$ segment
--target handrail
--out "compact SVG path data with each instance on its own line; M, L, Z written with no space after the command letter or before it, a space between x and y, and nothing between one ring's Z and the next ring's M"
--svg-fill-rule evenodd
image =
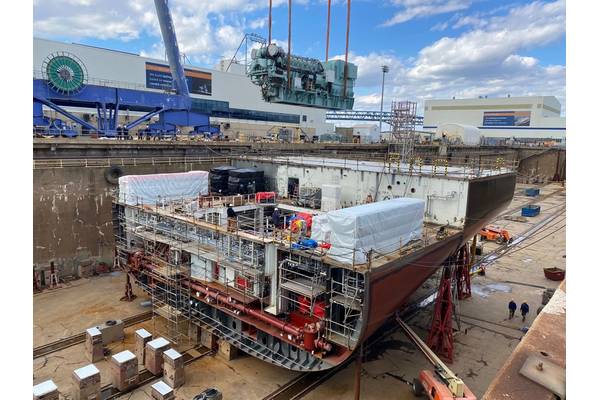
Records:
M178 164L211 163L229 163L230 157L197 157L185 156L183 157L152 157L130 158L119 157L117 158L94 158L72 159L33 159L33 169L40 169L59 168L74 167L95 168L99 167L122 166L152 165L165 164L169 165Z

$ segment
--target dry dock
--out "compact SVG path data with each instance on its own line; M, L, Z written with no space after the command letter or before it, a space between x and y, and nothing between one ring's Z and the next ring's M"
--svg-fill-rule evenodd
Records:
M541 206L541 215L518 222L521 207L533 200L523 195L524 188L532 185L518 185L513 202L495 224L505 228L515 237L545 222L537 231L487 266L485 276L475 275L472 281L472 298L460 302L460 317L461 331L456 333L454 361L451 367L480 398L493 383L487 398L503 398L494 396L502 387L508 373L514 373L518 352L544 323L541 319L526 336L523 328L531 327L546 288L556 289L559 283L545 279L542 268L549 266L565 268L565 237L564 224L565 188L558 183L541 186L540 197L534 202ZM75 334L92 325L111 319L123 319L149 310L139 304L146 299L140 290L134 289L139 296L134 302L119 302L124 290L124 274L115 272L97 277L70 282L59 289L43 292L34 296L34 346L38 346ZM261 399L290 381L297 373L275 367L252 357L242 355L230 361L217 356L206 356L186 366L186 384L176 391L178 398L187 399L207 387L218 387L226 398L236 398L241 389L247 399ZM427 362L401 332L395 332L367 351L361 370L361 399L394 398L413 399L407 383L417 376L420 369L429 368ZM70 347L33 360L34 384L52 377L64 394L70 391L72 370L87 364L83 352L83 343ZM355 366L351 364L306 395L307 399L345 399L353 397ZM113 354L123 349L134 349L133 331L141 326L151 331L156 327L151 319L125 329L125 341L109 346ZM429 326L432 306L428 306L409 320L409 325L424 339ZM508 320L507 303L513 298L518 304L526 300L532 309L525 322L518 318ZM150 399L149 384L133 391L129 399ZM96 363L102 374L102 386L109 383L108 360ZM564 334L564 325L558 324L546 333L560 341ZM432 290L437 284L435 276L422 287L420 293ZM484 246L484 254L496 250L498 244L486 242ZM532 388L537 384L526 382Z

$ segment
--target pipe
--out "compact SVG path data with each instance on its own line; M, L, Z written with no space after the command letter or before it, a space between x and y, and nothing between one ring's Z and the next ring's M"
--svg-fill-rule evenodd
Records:
M322 337L315 339L316 334L323 328L319 323L313 324L306 324L304 328L299 328L282 321L271 315L245 306L232 300L230 297L222 294L217 291L212 291L208 288L188 281L183 282L191 289L202 293L211 299L224 303L233 308L241 314L246 314L278 329L292 336L308 351L312 351L316 348L328 352L332 351L333 346Z
M272 34L272 0L269 0L269 7L268 26L268 44L271 44Z
M329 51L330 35L330 24L331 4L331 0L328 0L327 16L327 20L326 41L326 53L325 62L329 61L328 60Z
M186 284L192 289L218 301L226 304L234 308L242 313L246 314L275 327L297 338L301 338L303 335L303 330L280 320L275 317L247 307L242 304L232 301L230 297L221 294L216 291L212 291L202 286L189 282L183 284Z
M351 0L347 0L347 17L346 38L345 55L344 74L343 89L342 98L346 98L347 85L348 63L348 52L349 42L350 22L351 4Z
M187 97L190 95L183 67L181 63L181 59L174 27L171 15L168 7L167 0L154 0L161 31L168 59L171 73L177 94Z
M288 0L288 41L287 64L287 78L288 88L290 91L292 86L291 83L290 77L291 59L290 61L291 53L291 27L292 21L291 23L292 13L292 0Z

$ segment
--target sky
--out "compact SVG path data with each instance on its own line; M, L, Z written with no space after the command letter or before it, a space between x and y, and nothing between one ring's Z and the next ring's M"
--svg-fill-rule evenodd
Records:
M421 109L423 100L428 99L519 96L524 95L555 95L566 110L565 0L543 1L445 0L355 0L351 2L349 61L358 65L358 77L355 88L355 110L377 110L380 106L381 95L382 65L390 66L385 78L384 109L389 109L392 100L418 101ZM164 59L164 49L152 0L34 0L33 36L110 48ZM268 34L268 0L253 1L235 0L169 0L180 48L193 65L213 68L222 58L232 58L245 33L256 33L266 38ZM327 0L292 0L292 54L325 59ZM330 58L344 58L347 3L341 0L332 0L330 46ZM288 1L273 0L273 40L287 50L288 14Z

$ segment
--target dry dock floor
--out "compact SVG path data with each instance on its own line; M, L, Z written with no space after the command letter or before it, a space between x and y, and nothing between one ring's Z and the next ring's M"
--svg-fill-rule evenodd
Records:
M455 335L454 362L450 366L465 382L468 387L480 398L506 360L524 335L522 329L531 325L542 300L544 288L557 288L559 283L544 278L543 267L566 267L564 212L535 234L487 267L485 276L475 276L472 280L472 298L460 302L461 330ZM119 301L124 289L124 275L118 272L107 275L75 281L63 288L34 295L34 347L83 331L86 328L110 319L120 319L148 310L139 304L146 299L135 286L134 291L139 297L131 303ZM206 387L217 387L224 393L224 399L260 399L289 381L296 373L281 369L248 356L241 356L229 362L219 357L207 356L186 367L186 384L176 391L177 399L190 399ZM430 367L424 358L401 332L395 332L367 353L361 369L361 399L414 399L406 382L417 376L419 371ZM542 186L539 199L523 196L523 189L535 185L518 185L513 202L494 224L506 228L513 236L517 236L554 213L559 212L566 203L565 190L560 184L554 183ZM66 399L70 398L72 370L87 364L81 344L33 360L34 384L52 377ZM305 399L348 399L354 397L354 380L355 366L351 365L307 395ZM424 339L431 320L432 304L409 320L409 325ZM125 330L126 336L124 342L111 345L111 352L134 348L133 332L141 326L151 331L156 327L151 320ZM512 298L518 304L527 300L531 311L524 323L519 316L509 321L507 305ZM524 222L505 219L506 215L519 216L521 206L531 203L541 205L541 214ZM151 399L149 384L122 398L134 400ZM103 385L109 384L109 365L107 360L96 363L101 372ZM499 246L494 243L484 243L484 253L490 252ZM433 278L424 285L430 288L438 284Z

